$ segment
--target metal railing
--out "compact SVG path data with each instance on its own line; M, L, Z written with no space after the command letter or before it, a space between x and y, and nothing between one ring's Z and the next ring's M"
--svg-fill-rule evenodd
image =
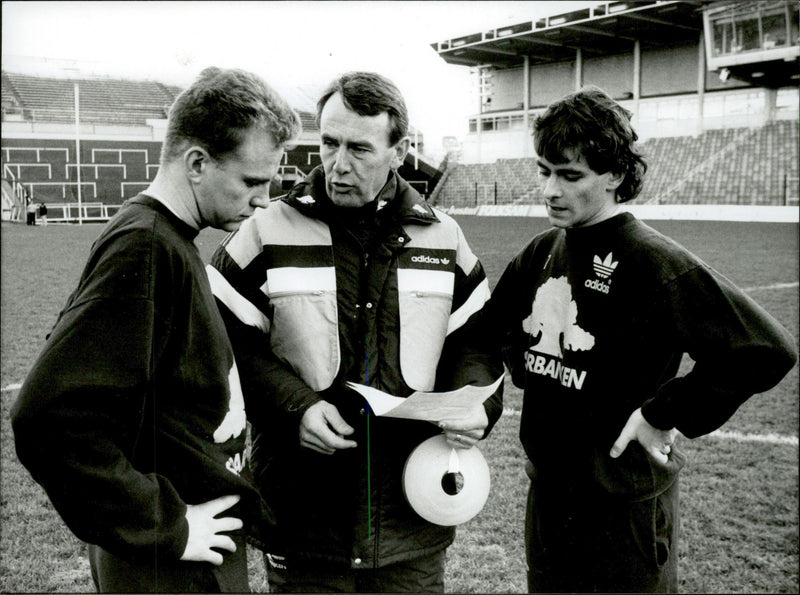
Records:
M13 196L8 197L12 204L8 205L8 209L6 209L6 205L4 200L2 218L5 220L22 221L24 217L25 207L25 192L22 185L7 164L4 164L3 171L3 179L7 181L10 186Z
M81 221L86 222L104 222L109 220L122 205L118 204L111 205L107 205L101 202L91 202L89 203L82 203L80 206L76 203L47 203L48 222L76 223Z

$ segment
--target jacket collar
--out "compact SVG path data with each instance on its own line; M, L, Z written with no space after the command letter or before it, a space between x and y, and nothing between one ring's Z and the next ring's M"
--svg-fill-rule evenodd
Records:
M440 221L429 205L394 169L387 179L386 183L376 198L378 217L382 212L399 223L412 223L428 225ZM328 221L335 208L327 193L325 186L325 176L322 166L317 166L304 180L298 183L285 195L278 198L307 216Z

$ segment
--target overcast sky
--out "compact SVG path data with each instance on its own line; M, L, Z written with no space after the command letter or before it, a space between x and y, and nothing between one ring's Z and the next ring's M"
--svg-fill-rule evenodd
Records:
M477 110L468 67L447 65L429 45L434 42L561 12L594 2L460 1L320 2L226 1L34 2L2 1L2 68L15 71L30 58L46 58L55 67L64 66L63 60L75 60L95 72L130 78L147 78L185 86L205 66L237 67L255 71L283 92L298 86L323 86L338 73L350 70L375 70L393 79L406 96L412 123L425 133L426 145L436 152L444 134L464 138L467 116Z

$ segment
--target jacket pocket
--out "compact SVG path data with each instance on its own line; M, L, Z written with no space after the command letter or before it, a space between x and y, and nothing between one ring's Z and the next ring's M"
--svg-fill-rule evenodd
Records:
M338 318L335 291L280 292L270 296L272 311L272 322L270 334L270 343L274 354L280 359L290 365L299 376L316 392L329 388L335 379L340 363L340 350L338 332Z
M453 297L453 273L445 271L431 271L411 269L398 269L398 292L400 323L400 366L404 381L411 388L418 391L431 391L434 387L439 358L446 338Z

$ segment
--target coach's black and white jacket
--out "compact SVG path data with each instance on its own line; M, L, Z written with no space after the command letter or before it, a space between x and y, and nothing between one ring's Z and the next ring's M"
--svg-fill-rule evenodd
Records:
M375 567L439 551L452 542L454 529L430 524L418 516L405 501L401 480L404 463L415 446L440 430L432 423L374 417L358 394L344 387L346 381L365 384L403 398L415 391L448 390L469 384L488 385L503 373L499 353L491 353L483 336L482 311L490 291L482 266L468 246L457 223L446 214L433 210L397 173L392 173L375 201L359 209L337 209L326 194L324 171L318 167L288 194L257 213L225 241L216 254L209 274L234 346L249 416L256 431L254 462L257 482L278 521L278 536L270 553L285 556L287 565L303 558L325 559L356 568ZM358 447L327 456L299 447L298 424L307 408L321 399L333 403L355 431ZM500 391L485 403L491 427L501 414Z

